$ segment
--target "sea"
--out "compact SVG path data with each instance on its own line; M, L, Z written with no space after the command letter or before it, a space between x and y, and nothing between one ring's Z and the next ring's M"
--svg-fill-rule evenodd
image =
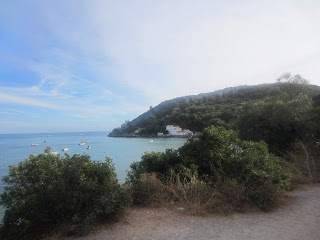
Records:
M31 154L36 155L43 153L46 146L50 147L52 152L59 152L62 156L66 153L70 155L77 154L90 154L91 160L98 161L104 161L105 157L110 157L114 164L117 177L120 183L124 183L126 179L127 173L130 169L130 164L136 161L140 161L143 154L150 151L162 152L168 149L178 149L186 142L186 138L134 138L108 137L109 132L74 132L70 133L41 133L19 134L0 134L0 179L8 174L8 169L9 165L14 165L28 158ZM3 216L4 210L0 205L0 222ZM0 182L0 193L3 191L4 183ZM61 151L67 147L68 151ZM86 143L83 145L78 145L82 142ZM87 149L88 145L92 148Z

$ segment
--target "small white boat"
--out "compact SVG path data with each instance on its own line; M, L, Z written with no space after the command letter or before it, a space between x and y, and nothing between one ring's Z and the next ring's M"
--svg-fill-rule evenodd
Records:
M87 146L86 149L91 149L91 146Z
M52 155L58 155L60 153L58 152L51 152Z
M36 144L35 143L31 144L31 146L38 146L40 144Z
M78 144L82 146L85 145L85 142L81 142L81 143Z
M62 151L68 151L70 149L68 148L63 148Z
M154 142L154 140L150 140L150 142Z

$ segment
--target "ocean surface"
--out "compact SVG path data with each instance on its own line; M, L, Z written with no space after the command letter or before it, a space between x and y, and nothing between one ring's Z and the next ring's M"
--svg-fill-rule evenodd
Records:
M77 153L81 154L85 153L90 155L92 160L99 161L103 161L106 157L110 157L113 161L119 182L122 183L124 182L131 163L136 161L140 161L142 155L146 152L156 151L161 152L168 148L176 149L182 146L186 140L185 138L120 138L108 137L108 132L75 132L73 133L47 133L25 134L0 134L0 178L8 174L8 166L16 164L28 158L31 154L36 155L44 152L45 146L51 146L51 152L58 152L63 156L65 152L70 155ZM0 221L4 212L0 205ZM4 186L1 181L0 188L0 193ZM63 148L68 148L68 151L62 151ZM78 144L82 142L86 143L82 146ZM36 146L31 146L31 144L40 144ZM87 146L91 146L91 149L86 149Z

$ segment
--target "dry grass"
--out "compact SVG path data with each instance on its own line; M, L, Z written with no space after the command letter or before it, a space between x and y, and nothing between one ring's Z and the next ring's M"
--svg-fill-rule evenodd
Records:
M157 207L161 207L173 205L177 205L184 208L186 213L193 215L204 215L208 213L214 213L227 214L236 211L244 211L249 208L249 201L245 192L245 188L234 180L224 181L225 182L220 181L214 187L205 182L200 180L195 175L190 179L182 178L178 175L171 175L164 183L158 179L155 173L150 174L143 174L139 181L136 182L133 186L133 194L134 202L139 205Z
M215 206L218 198L219 200L219 193L217 192L210 186L206 183L200 180L194 176L188 182L185 178L181 179L178 175L176 178L171 178L173 179L166 184L174 191L178 201L177 203L185 208L189 214L196 215L202 215L206 213L214 204Z
M316 183L320 182L320 156L316 153L318 152L316 146L310 147L302 142L295 142L294 149L286 153L284 157L285 159L285 164L288 171L291 176L291 180L293 185L301 184L306 183Z
M160 207L164 206L172 202L176 201L176 195L174 191L169 187L161 182L157 177L155 173L149 174L143 174L140 179L135 182L132 187L133 193L132 192L134 204L145 206Z

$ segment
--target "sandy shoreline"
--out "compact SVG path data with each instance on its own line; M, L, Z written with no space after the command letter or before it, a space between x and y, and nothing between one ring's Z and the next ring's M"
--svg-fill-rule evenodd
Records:
M239 213L228 216L220 216L200 217L188 216L176 210L144 208L137 208L131 209L128 215L121 221L115 224L104 227L98 231L87 236L79 239L84 240L98 240L117 239L122 240L133 239L137 240L183 239L197 239L201 240L210 239L229 240L262 239L303 240L316 240L320 239L320 185L308 187L288 193L289 199L286 205L272 212L265 213L261 212L240 214Z

